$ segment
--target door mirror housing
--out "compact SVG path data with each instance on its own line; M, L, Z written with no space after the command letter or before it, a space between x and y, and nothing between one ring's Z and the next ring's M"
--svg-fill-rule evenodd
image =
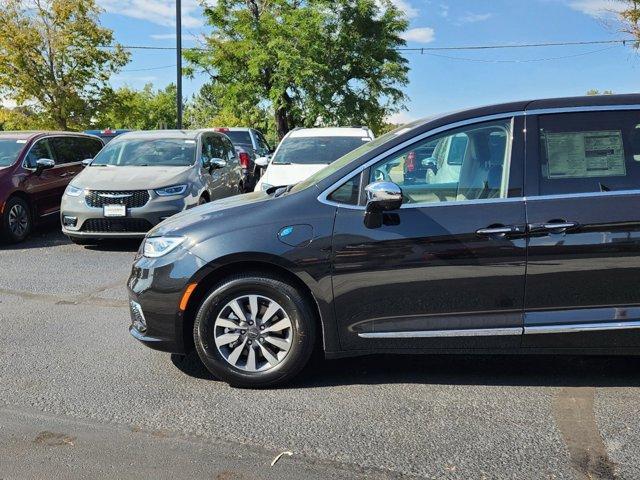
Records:
M223 168L227 166L227 161L223 159L219 158L212 158L209 163L210 163L210 167L212 170L219 169Z
M367 202L364 223L367 228L378 228L382 226L383 222L383 214L386 212L399 209L402 204L402 190L398 185L392 182L382 181L372 183L366 186L365 190L367 198Z
M271 160L269 156L262 156L255 159L255 164L260 167L264 168L268 166Z
M93 159L94 158L89 158L82 160L82 165L85 167L89 166L92 163Z
M42 173L45 170L53 168L55 165L55 161L51 159L41 158L36 161L36 172L34 172L38 175Z

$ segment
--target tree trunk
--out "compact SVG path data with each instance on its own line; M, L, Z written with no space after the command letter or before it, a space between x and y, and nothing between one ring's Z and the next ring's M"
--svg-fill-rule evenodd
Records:
M275 114L275 118L276 130L279 141L287 134L290 129L287 108L283 106L276 109Z

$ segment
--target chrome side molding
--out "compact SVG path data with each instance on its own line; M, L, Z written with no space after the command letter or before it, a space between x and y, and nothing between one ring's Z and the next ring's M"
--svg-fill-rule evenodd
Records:
M613 330L636 329L640 329L640 321L636 320L637 321L611 322L583 323L571 324L542 325L530 326L524 326L524 335L537 334L570 333L574 333L594 331Z
M357 335L362 338L427 338L450 337L465 337L488 336L507 336L522 335L523 331L523 327L507 327L503 328L469 329L445 330L409 331L389 332L363 332Z

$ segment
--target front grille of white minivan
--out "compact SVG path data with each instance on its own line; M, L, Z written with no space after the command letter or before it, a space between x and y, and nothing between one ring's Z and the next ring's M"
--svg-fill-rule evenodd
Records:
M124 205L128 208L136 208L143 207L149 201L149 194L147 190L124 191L107 191L91 190L86 193L86 202L88 206L101 208L105 205Z

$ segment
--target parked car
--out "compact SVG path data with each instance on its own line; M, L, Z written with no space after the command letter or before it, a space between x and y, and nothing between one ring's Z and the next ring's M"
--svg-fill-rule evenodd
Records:
M111 141L67 188L62 202L61 217L63 233L76 243L84 244L110 238L140 238L155 225L174 214L207 202L237 194L242 180L241 167L234 147L225 135L207 131L169 131L129 132Z
M28 236L34 225L51 218L58 214L63 193L67 185L83 168L81 160L95 156L103 147L103 141L96 137L77 133L63 132L0 132L0 237L11 243L22 241Z
M640 208L640 95L616 95L516 102L453 113L413 123L377 139L293 187L268 194L259 192L219 202L167 221L152 230L143 243L129 279L133 336L154 348L184 354L194 346L205 366L218 377L238 386L272 386L294 378L316 348L323 348L328 358L384 352L407 353L503 353L640 354ZM437 146L460 134L468 140L457 177L440 182L405 182L399 162L406 154L433 142Z
M109 128L101 130L85 130L84 133L97 136L101 138L104 142L106 144L119 135L130 132L132 130L124 129L112 129Z
M256 160L260 158L266 161L271 155L273 151L263 134L258 130L252 128L238 127L217 127L212 130L227 135L234 145L242 150L247 154L239 156L245 172L245 178L243 182L243 191L248 192L253 191L256 184L263 172L263 167L256 164Z
M265 191L273 187L293 185L303 180L344 155L370 141L375 137L367 127L337 127L335 128L318 128L296 129L288 133L279 144L265 172L255 188L256 191ZM258 162L258 164L266 165L266 163Z

